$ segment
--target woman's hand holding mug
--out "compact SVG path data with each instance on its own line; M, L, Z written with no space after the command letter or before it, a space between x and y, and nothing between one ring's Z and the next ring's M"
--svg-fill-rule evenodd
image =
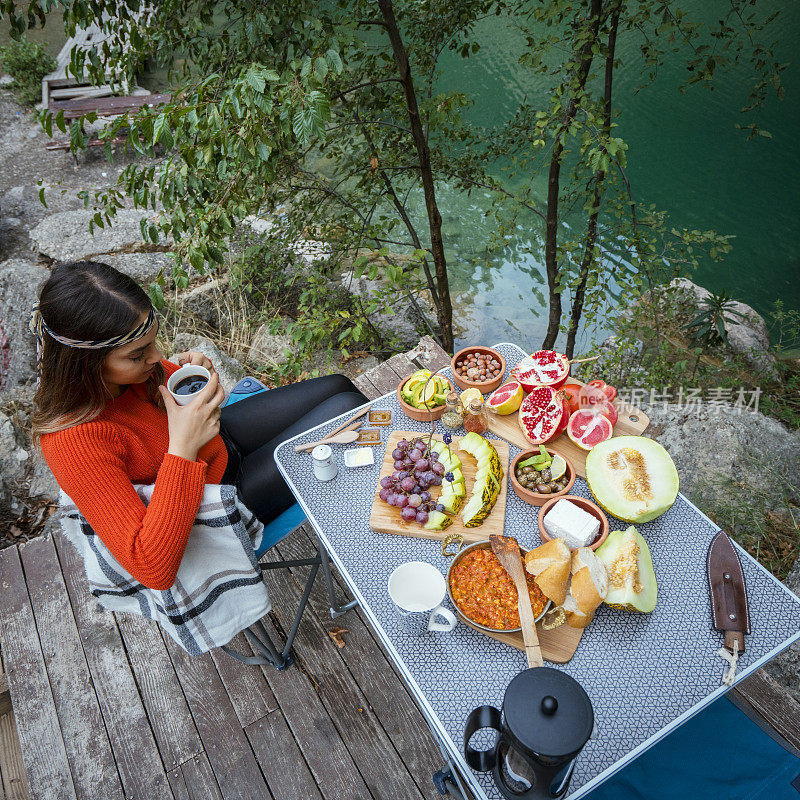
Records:
M221 408L225 395L216 372L212 372L207 384L199 391L188 404L180 406L165 385L158 386L163 399L168 417L169 437L169 453L192 461L196 460L199 450L219 433Z
M201 366L214 373L214 368L211 361L207 357L201 353L196 351L186 351L172 356L171 360L178 364L181 367L187 365Z

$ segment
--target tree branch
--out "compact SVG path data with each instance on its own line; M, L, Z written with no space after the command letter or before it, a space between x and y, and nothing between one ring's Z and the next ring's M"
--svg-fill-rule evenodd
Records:
M600 205L603 197L606 172L601 169L595 177L592 213L589 218L585 245L579 273L579 280L573 300L565 350L566 357L573 358L578 326L583 309L587 284L591 267L595 260L595 247L597 240ZM603 115L603 137L606 142L610 136L612 119L612 96L615 50L620 14L619 2L612 12L610 29L608 37L608 48L605 64L604 102ZM607 154L605 146L601 149Z
M574 89L555 139L549 168L548 185L545 247L545 262L549 293L549 315L547 332L542 345L542 349L552 349L558 335L562 311L561 300L561 293L557 290L558 266L557 260L560 180L561 159L568 130L576 114L578 106L584 92L593 60L593 47L597 43L602 6L602 0L591 0L589 15L590 34L580 47L578 57L578 66Z

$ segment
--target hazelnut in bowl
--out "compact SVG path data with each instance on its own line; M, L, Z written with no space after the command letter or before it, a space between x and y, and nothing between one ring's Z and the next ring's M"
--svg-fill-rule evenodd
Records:
M453 379L458 387L464 390L471 388L477 388L482 393L492 392L499 387L502 382L506 369L506 361L498 351L488 347L478 345L474 345L462 349L455 354L451 360Z
M556 536L563 537L571 551L585 546L595 550L604 542L610 532L608 519L602 509L594 503L580 496L568 495L546 501L539 511L538 524L541 541L546 543Z
M547 502L567 495L575 482L576 474L572 461L541 444L538 449L527 450L517 455L510 465L509 475L512 487L516 495L525 502L535 506L542 506Z

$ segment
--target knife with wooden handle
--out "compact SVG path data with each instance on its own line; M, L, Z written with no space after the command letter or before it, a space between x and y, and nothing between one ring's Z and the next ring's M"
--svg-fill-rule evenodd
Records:
M745 580L738 555L729 536L720 530L710 544L707 559L707 572L714 628L724 634L724 647L733 655L733 659L728 659L732 666L723 681L732 685L737 657L745 651L745 636L751 632Z

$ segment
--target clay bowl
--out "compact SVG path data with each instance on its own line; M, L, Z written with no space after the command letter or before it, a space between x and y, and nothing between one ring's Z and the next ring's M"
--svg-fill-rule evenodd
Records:
M418 409L405 402L401 395L401 391L406 382L413 376L409 375L398 384L396 392L398 401L404 413L410 418L416 421L423 422L427 422L440 419L443 414L446 406L444 404L431 409ZM452 382L444 376L448 383L451 391L455 390Z
M451 360L451 367L454 380L457 386L463 390L471 388L477 388L480 392L484 394L492 392L500 386L503 381L506 369L506 362L502 355L497 351L488 347L475 345L464 348L456 353ZM464 378L457 374L456 369L456 364L468 353L474 352L489 354L495 358L500 364L500 375L491 381L479 382Z
M569 495L561 497L552 496L541 508L539 513L538 522L540 537L543 543L551 540L543 525L543 520L545 516L556 502L560 499L567 499L587 512L600 519L600 528L598 536L593 543L589 545L590 549L595 550L604 542L609 533L609 524L608 519L602 509L594 503L582 497Z
M538 448L534 450L528 450L521 453L512 461L509 471L509 477L513 490L520 499L529 504L540 507L552 499L556 500L568 495L575 481L576 473L573 465L569 459L559 453L566 463L566 474L568 481L565 489L559 492L550 494L541 494L523 487L516 477L516 467L518 463L540 452ZM556 451L546 448L548 453L552 456L556 455Z
M451 574L456 564L468 553L476 549L491 549L490 541L479 541L464 548L457 554L451 563L446 578L447 595L456 612L457 616L468 625L480 630L490 633L521 633L521 627L513 629L494 629L476 622L469 618L462 612L452 596L450 585ZM548 600L542 612L535 618L535 622L539 622L544 616L550 608L552 602ZM524 563L524 557L528 551L520 546L521 555Z

